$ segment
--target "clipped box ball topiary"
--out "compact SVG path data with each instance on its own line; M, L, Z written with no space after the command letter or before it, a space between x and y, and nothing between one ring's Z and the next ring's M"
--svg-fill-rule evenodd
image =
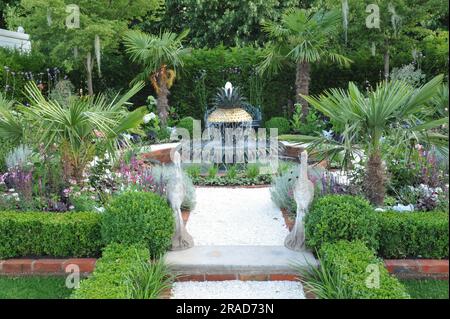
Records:
M314 249L319 250L323 244L336 242L340 240L360 240L366 244L369 248L376 250L378 247L378 241L377 237L378 231L378 219L376 213L367 200L360 197L347 195L329 195L318 199L314 202L310 210L305 219L306 239L307 246Z
M165 199L154 193L148 192L133 192L129 191L124 193L113 199L107 208L103 216L101 229L102 237L106 244L112 243L131 244L144 244L149 247L151 257L158 257L166 251L170 245L174 230L174 220L172 211Z
M272 117L271 119L265 122L265 128L269 129L272 128L276 128L278 129L278 133L279 135L286 134L290 132L290 124L288 120L282 117Z

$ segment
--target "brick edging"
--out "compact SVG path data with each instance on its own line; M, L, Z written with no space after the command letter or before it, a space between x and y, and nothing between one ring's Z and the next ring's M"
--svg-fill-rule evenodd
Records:
M402 278L424 278L449 279L449 260L423 259L385 259L384 263L386 267L389 272L397 277Z
M88 274L93 272L97 259L95 258L69 258L67 259L16 259L0 260L0 275L41 275L45 274L62 275L72 272L74 268L66 268L71 265L77 265L81 274Z
M0 275L19 275L66 274L66 267L70 265L74 265L78 266L81 273L88 274L93 272L97 259L93 258L82 258L50 259L16 259L0 260ZM384 263L388 271L395 276L403 278L428 278L449 279L449 260L421 259L385 259ZM242 274L238 273L224 274L208 274L185 275L180 275L177 281L212 281L235 280L254 280L258 281L273 280L271 281L283 280L290 281L297 280L297 276L290 274L272 274L268 273L254 274Z

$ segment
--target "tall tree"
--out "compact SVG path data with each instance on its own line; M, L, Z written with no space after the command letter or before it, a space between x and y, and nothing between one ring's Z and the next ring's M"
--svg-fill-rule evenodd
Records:
M278 72L285 63L294 63L296 66L296 79L295 83L296 93L296 101L302 105L303 120L308 113L308 102L301 96L307 96L309 92L311 64L326 60L348 66L351 60L342 55L337 52L330 50L329 45L333 37L336 37L341 25L341 13L337 10L312 12L304 9L292 9L286 11L282 17L280 23L274 22L266 22L262 25L264 30L269 36L271 41L267 43L265 57L264 61L259 66L260 71Z
M39 50L55 61L62 63L67 72L74 69L83 70L86 77L89 96L94 93L92 78L95 64L101 73L101 55L106 54L112 54L116 52L119 46L121 37L128 28L129 23L133 20L138 20L159 8L163 0L137 0L133 1L123 0L99 0L95 1L85 0L21 0L20 5L12 10L9 16L9 27L15 27L21 24L30 35L33 43L33 50Z
M176 68L183 66L183 58L190 50L183 47L182 42L190 30L186 30L178 35L170 32L165 32L158 35L147 34L140 31L130 31L126 33L124 39L127 50L133 60L143 65L144 69L136 78L136 80L150 80L151 83L157 95L157 108L159 116L163 125L167 124L169 106L168 101L169 90L172 85L176 75Z
M282 14L286 9L296 7L308 7L312 0L229 0L225 1L221 0L165 0L165 8L159 22L155 23L149 23L145 21L141 24L141 28L145 31L151 33L159 32L160 29L169 30L173 32L180 32L186 29L190 29L191 31L187 39L192 47L200 48L205 47L213 48L221 44L228 46L234 46L248 44L255 44L262 45L265 39L265 35L260 32L260 25L265 21L270 20L275 21L279 20Z

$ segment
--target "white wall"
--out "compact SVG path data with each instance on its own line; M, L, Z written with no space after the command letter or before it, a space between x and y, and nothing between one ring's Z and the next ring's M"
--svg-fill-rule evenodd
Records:
M14 49L14 48L19 50L22 52L30 52L31 50L31 43L29 39L29 35L24 33L10 31L2 29L0 29L0 47L5 47L9 48Z

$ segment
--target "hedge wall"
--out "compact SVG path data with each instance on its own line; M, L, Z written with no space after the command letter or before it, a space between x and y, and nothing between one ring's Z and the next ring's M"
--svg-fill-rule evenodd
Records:
M110 244L103 249L102 257L98 260L93 274L87 279L81 281L79 290L78 288L72 293L71 298L76 299L124 299L128 298L126 280L128 273L142 260L150 260L149 251L145 246L139 245Z
M333 244L328 243L322 246L320 251L320 255L324 262L331 267L330 271L334 273L340 272L346 279L342 284L350 291L353 299L408 299L409 297L403 285L394 277L389 274L382 261L376 257L373 251L367 248L363 242L359 241L347 242L349 241L340 241ZM375 271L379 271L379 287L376 281L371 281L369 276L373 273L375 279L377 277Z
M383 212L379 214L379 242L380 246L378 251L379 255L385 258L431 258L444 259L449 257L449 214L444 212L415 212L409 213L387 212Z
M93 212L59 213L31 212L0 212L0 259L6 258L43 256L60 257L95 257L99 255L102 245L100 230L100 221L101 215Z

